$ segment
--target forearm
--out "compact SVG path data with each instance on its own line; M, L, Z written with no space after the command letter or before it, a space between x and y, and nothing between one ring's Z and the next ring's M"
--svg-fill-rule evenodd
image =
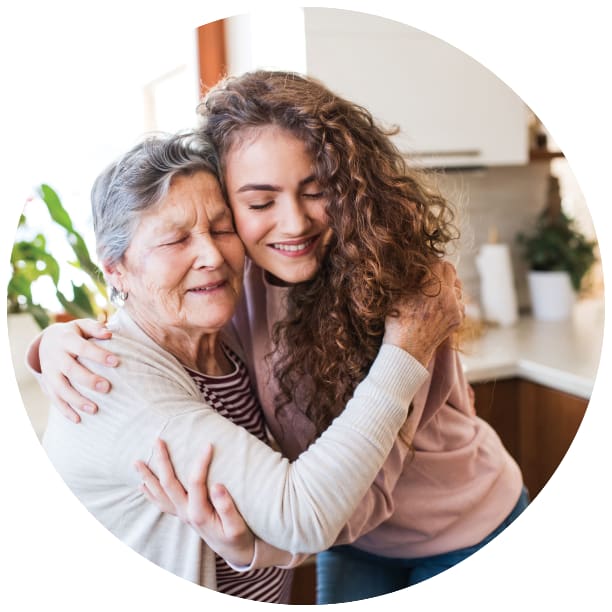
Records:
M123 366L111 372L112 392L96 397L102 411L124 411L127 405L135 407L136 413L130 428L117 443L124 449L123 455L118 452L116 460L128 472L136 459L147 460L151 458L130 454L130 436L149 436L151 441L160 436L166 440L179 480L186 482L202 444L208 442L213 445L214 455L208 483L224 483L244 519L257 536L282 550L303 553L317 552L330 546L374 479L405 420L411 398L427 377L427 371L408 355L396 347L383 347L368 376L359 386L346 409L311 447L293 463L189 394L186 387L194 384L175 360L169 361L140 347L130 355L122 353L116 341L111 348L120 355ZM161 429L150 421L158 414L171 414ZM88 363L94 370L97 364Z
M399 427L404 423L411 398L423 382L423 367L415 377L411 358L395 347L385 347L369 375L356 390L355 395L343 413L317 441L293 463L278 465L263 458L260 474L255 471L228 474L218 457L211 469L211 482L223 482L228 488L245 520L261 538L280 548L294 552L313 553L329 547L366 492L395 441ZM259 500L254 508L252 495ZM257 465L255 461L246 461L249 466ZM263 496L267 487L269 498Z

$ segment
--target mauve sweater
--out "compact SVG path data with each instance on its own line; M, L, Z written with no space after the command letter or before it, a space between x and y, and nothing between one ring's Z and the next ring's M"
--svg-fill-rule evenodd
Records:
M433 555L476 544L496 528L510 512L518 500L523 484L521 472L493 429L475 414L472 390L465 379L458 353L446 346L439 350L429 369L431 376L415 395L411 417L404 426L405 433L412 437L412 450L399 437L376 479L335 543L353 543L356 547L382 556L411 558ZM296 405L276 416L273 399L277 388L270 374L270 361L265 358L272 350L270 336L273 324L283 316L285 289L273 286L265 281L263 271L248 259L245 274L245 295L234 320L270 431L285 455L292 459L310 445L314 431L313 424Z

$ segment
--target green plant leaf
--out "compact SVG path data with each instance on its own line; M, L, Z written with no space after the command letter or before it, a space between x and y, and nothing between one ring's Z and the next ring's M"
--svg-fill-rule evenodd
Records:
M75 230L69 215L63 206L59 197L55 191L46 184L41 184L40 189L41 197L45 203L52 218L55 221L67 231L67 240L73 251L82 270L90 276L99 290L103 288L105 294L105 285L102 272L92 259L85 241L80 233Z
M81 235L77 232L73 231L68 237L69 242L80 266L92 279L98 282L103 278L102 272L96 264L92 260L85 242Z
M45 329L51 322L51 320L47 312L43 307L38 304L28 304L27 310L32 316L41 329Z
M59 289L56 294L58 300L66 312L70 313L77 318L89 318L94 316L90 305L83 306L82 301L80 304L75 300L69 300Z
M42 329L49 324L51 318L44 307L34 302L32 296L32 284L43 276L48 276L55 286L57 299L66 311L80 318L94 316L103 309L98 304L96 298L98 294L103 297L106 303L104 309L112 310L110 306L106 284L101 271L91 258L86 244L81 234L75 230L69 214L63 206L57 193L47 183L39 186L39 195L46 206L52 221L61 227L66 231L66 237L76 257L76 261L70 264L90 276L94 289L85 284L77 285L72 281L73 299L69 300L58 288L62 268L56 259L47 249L47 242L44 234L40 233L30 240L22 240L14 244L11 253L12 276L7 286L7 308L12 312L29 311ZM27 226L27 219L23 214L20 219L20 225Z
M73 296L73 301L82 310L89 313L88 316L92 317L95 316L97 308L96 309L95 299L90 289L85 285L76 285L72 282Z
M70 232L74 231L71 219L68 213L63 206L57 193L49 186L43 183L40 187L39 193L41 198L46 205L51 217L56 223Z
M537 219L535 231L530 234L518 233L516 239L522 249L524 257L530 269L538 271L565 271L569 273L573 287L577 292L580 288L584 277L596 260L595 251L597 245L595 241L590 241L580 232L576 229L574 221L563 212L551 219L546 210Z
M16 272L9 281L7 293L8 293L9 297L14 297L15 299L19 296L23 296L28 302L32 302L31 287L32 281L24 274Z
M42 276L49 276L56 287L58 283L60 274L60 267L57 261L49 252L44 249L45 242L43 237L39 235L33 242L22 241L14 245L11 255L11 260L14 270L19 270L33 281ZM43 248L39 247L42 243Z

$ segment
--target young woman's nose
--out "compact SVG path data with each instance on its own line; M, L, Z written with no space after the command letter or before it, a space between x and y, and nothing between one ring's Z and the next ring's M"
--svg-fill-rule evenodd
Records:
M279 208L279 213L278 226L283 233L288 236L298 236L307 232L312 223L306 207L298 198L288 198L283 206Z
M195 254L194 267L199 268L209 268L214 269L219 267L223 264L225 260L214 238L210 233L199 235L195 241Z

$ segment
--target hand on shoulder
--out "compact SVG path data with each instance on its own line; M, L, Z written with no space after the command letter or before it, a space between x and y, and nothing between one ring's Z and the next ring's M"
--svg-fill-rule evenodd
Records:
M462 287L453 265L445 261L441 261L433 266L431 273L431 279L426 285L425 290L404 298L394 304L394 311L387 316L385 323L385 331L383 342L395 345L408 352L425 366L430 362L437 348L457 330L465 318L465 306L462 300Z

